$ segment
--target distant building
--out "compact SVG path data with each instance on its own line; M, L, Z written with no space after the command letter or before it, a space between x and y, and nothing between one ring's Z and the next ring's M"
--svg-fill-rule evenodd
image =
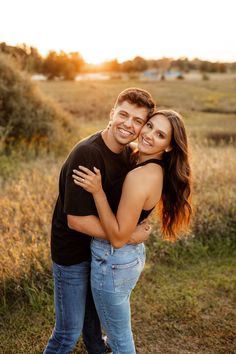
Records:
M31 79L37 81L43 81L47 80L47 77L41 74L35 74L31 76Z
M89 80L108 80L110 79L110 75L105 73L85 73L77 75L75 79L76 81Z
M166 78L176 78L182 76L183 76L182 72L177 70L170 70L166 71L164 75L165 75Z
M152 81L159 80L160 78L160 73L158 69L152 68L154 69L148 69L144 71L140 74L140 77L139 77L141 81L144 80L148 80Z
M151 81L157 81L163 79L163 78L168 79L175 79L183 75L180 71L176 70L170 70L164 71L156 68L152 68L144 71L140 74L139 79L142 81L148 80Z

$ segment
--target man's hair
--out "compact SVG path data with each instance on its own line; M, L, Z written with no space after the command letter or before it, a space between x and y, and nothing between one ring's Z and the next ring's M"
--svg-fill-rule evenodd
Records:
M123 91L119 94L115 103L114 108L126 101L139 107L143 107L147 108L148 112L148 116L151 115L156 107L155 103L151 95L148 91L139 88L133 87L132 88L128 88Z

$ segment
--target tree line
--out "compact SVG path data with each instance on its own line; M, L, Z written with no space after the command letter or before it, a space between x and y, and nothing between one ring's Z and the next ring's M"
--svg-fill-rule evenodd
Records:
M228 63L204 61L197 58L190 60L184 57L178 59L168 58L164 58L148 60L139 56L135 57L134 59L125 61L120 63L117 59L105 62L99 65L90 64L85 62L82 56L79 52L74 52L66 53L63 51L58 52L51 50L46 57L42 57L36 48L24 44L16 46L10 46L3 42L0 45L0 52L5 53L13 57L17 62L21 69L27 71L32 74L35 73L45 75L48 80L58 79L67 80L74 80L79 73L103 72L128 73L142 72L149 69L153 69L164 75L165 72L173 70L181 72L183 74L194 70L204 73L215 73L236 72L236 62Z

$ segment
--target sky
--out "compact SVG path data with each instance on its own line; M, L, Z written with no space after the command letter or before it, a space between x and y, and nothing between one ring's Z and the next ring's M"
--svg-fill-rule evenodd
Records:
M236 0L100 0L1 0L0 5L1 18L0 23L0 42L5 42L10 45L15 45L24 43L37 48L41 55L45 56L49 50L70 52L74 51L80 53L87 63L99 63L109 60L116 59L120 62L140 56L146 59L158 59L164 57L178 58L185 57L192 59L196 57L203 60L218 61L236 61Z

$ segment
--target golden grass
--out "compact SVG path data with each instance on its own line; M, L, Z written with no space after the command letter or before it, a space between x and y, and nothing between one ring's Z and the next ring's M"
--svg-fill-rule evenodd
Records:
M17 279L20 275L28 273L33 263L36 269L42 269L42 264L47 264L49 257L50 225L53 208L57 194L59 172L61 160L44 159L32 162L28 165L23 165L21 172L7 183L1 192L0 207L2 211L0 215L1 233L0 245L2 250L0 262L0 278L12 278ZM193 231L196 232L196 237L203 232L207 233L209 237L214 237L216 232L223 234L228 232L228 227L226 217L235 211L236 201L236 173L234 153L234 147L215 148L195 145L192 154L192 159L194 182L193 204L195 209Z
M0 279L4 279L11 278L15 279L29 272L29 270L33 263L38 271L42 270L42 264L49 260L50 223L53 205L57 194L58 171L59 167L54 161L48 160L44 161L40 161L30 163L30 165L22 165L22 171L9 182L1 193L0 206L2 211L0 215L1 233L0 243L2 251L0 261Z
M45 92L59 102L62 107L73 115L75 124L79 128L72 132L68 145L73 146L76 140L103 128L107 122L109 111L116 95L123 89L130 86L140 86L150 91L160 105L176 109L183 113L190 136L194 186L193 201L195 211L193 220L192 233L199 244L195 247L191 238L186 247L180 244L178 249L174 246L169 247L156 241L156 227L147 245L148 256L146 269L133 295L133 306L134 330L138 353L193 354L234 354L236 349L235 336L236 317L235 312L235 263L231 249L235 247L236 177L235 145L223 141L219 143L207 141L207 133L212 132L236 133L236 120L233 112L236 108L235 81L228 80L224 82L160 82L156 83L120 82L88 82L74 83L51 82L39 84ZM4 330L0 336L0 352L10 354L15 352L37 354L42 351L50 333L53 323L52 287L50 280L50 232L52 212L57 195L59 170L67 153L66 151L63 159L50 156L21 162L16 170L11 165L1 184L0 199L1 250L0 265L0 290L5 308L4 319L1 324ZM217 243L215 255L221 255L220 259L215 259L205 250ZM84 350L80 342L75 352L83 354ZM212 113L203 111L215 107L220 112ZM21 308L14 305L17 301L26 307ZM229 252L227 258L224 252L226 248ZM8 166L5 158L4 166Z
M194 224L193 231L196 235L204 233L209 237L211 232L223 234L228 231L228 218L235 212L236 198L236 174L235 149L233 145L215 147L207 145L204 134L210 130L215 130L236 132L236 120L233 114L215 114L189 110L192 108L201 110L205 104L214 101L215 106L224 105L220 107L226 110L233 103L236 108L236 101L234 93L235 81L228 80L224 82L170 82L146 83L113 81L105 82L49 82L40 84L41 88L60 103L64 109L68 110L74 115L75 125L79 128L72 132L70 142L72 147L76 140L92 133L101 129L106 125L109 111L117 94L127 86L140 86L150 91L157 102L169 107L176 109L181 106L186 113L186 125L191 137L194 187L193 200L195 208ZM49 255L49 246L51 216L57 192L58 177L61 160L57 161L51 157L37 160L23 165L20 172L12 178L2 187L0 206L3 211L0 215L1 231L2 236L0 242L3 250L0 262L0 278L17 278L19 274L27 273L32 262L40 268L41 263L47 262Z

